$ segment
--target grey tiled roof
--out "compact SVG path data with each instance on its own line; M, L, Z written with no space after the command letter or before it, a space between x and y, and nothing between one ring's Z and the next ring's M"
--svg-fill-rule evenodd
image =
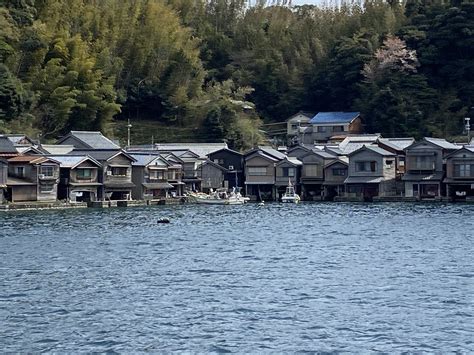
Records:
M402 150L409 146L415 142L415 138L379 138L378 141L379 142L395 150Z
M57 144L51 145L45 145L41 144L40 148L50 154L56 154L61 155L70 153L74 148L74 146L72 145L55 145Z
M460 147L454 144L449 142L445 139L439 138L433 138L425 137L424 140L431 143L436 145L444 149L459 149Z
M324 158L329 159L335 159L337 156L337 154L326 151L316 148L312 149L312 152Z
M0 153L17 153L17 151L15 147L8 137L4 136L0 136Z
M367 145L364 147L379 154L385 156L393 156L396 155L386 150L374 145Z
M266 154L271 156L277 159L283 159L287 156L286 155L269 146L259 146L258 148L263 152Z
M71 168L89 159L91 161L99 166L100 166L100 163L94 159L85 155L73 156L75 155L51 155L48 157L50 157L60 163L60 167L65 168Z
M177 151L190 150L196 154L200 157L204 157L214 152L228 147L226 143L161 143L159 144L155 144L156 149L162 151L170 151L172 152Z
M93 158L100 162L105 161L106 161L112 157L119 153L121 153L128 157L132 160L135 159L126 152L120 149L113 149L97 150L91 149L89 150L75 150L69 153L68 155L88 155Z
M161 166L168 166L166 159L156 152L155 152L151 154L129 154L137 161L132 163L133 166L146 166L153 162L155 160L160 161L161 159L161 163L156 165Z
M74 137L91 148L92 149L120 149L120 146L119 146L111 140L103 135L101 132L95 131L71 131L68 136Z

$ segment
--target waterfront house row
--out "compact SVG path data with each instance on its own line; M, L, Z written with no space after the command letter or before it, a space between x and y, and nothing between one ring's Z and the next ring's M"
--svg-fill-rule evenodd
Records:
M0 201L42 201L57 200L79 202L102 200L138 200L180 197L188 191L208 191L222 187L240 187L251 200L279 200L290 182L305 201L340 200L358 201L396 198L417 199L439 199L443 198L467 200L474 198L474 146L452 144L443 139L425 138L417 142L412 138L383 138L378 134L348 136L341 141L311 145L301 144L286 150L278 150L268 146L259 146L243 154L228 148L225 143L176 143L129 147L125 152L119 145L98 132L72 131L57 144L41 145L22 135L0 136Z

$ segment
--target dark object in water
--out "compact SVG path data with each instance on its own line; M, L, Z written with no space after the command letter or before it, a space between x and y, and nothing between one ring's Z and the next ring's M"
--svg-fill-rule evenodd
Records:
M168 218L162 218L158 219L157 223L163 224L167 224L171 222L170 221Z

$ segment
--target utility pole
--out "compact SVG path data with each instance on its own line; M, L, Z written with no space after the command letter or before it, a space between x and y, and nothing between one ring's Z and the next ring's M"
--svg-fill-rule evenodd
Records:
M130 123L130 119L128 119L127 128L127 148L130 148L130 138L132 125Z
M470 134L470 119L471 118L467 117L465 119L466 124L465 125L466 132L467 134L467 139L469 145L470 143L470 139L471 141Z

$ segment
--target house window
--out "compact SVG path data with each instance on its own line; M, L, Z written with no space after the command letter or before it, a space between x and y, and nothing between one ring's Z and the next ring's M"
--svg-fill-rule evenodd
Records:
M124 167L112 167L112 175L115 176L126 176L128 168Z
M248 167L248 175L251 176L263 176L267 175L267 168L265 167Z
M52 166L41 166L41 168L40 170L43 175L48 177L52 177L54 174L54 167Z
M25 171L24 167L20 166L21 167L16 167L16 175L19 177L24 177L25 175Z
M360 162L356 162L355 167L356 172L375 172L377 169L377 162L375 161L364 161Z
M308 164L303 166L303 170L305 178L306 177L317 177L322 175L320 165L316 164Z
M344 132L344 126L334 126L333 129L334 132Z
M433 156L415 156L415 169L418 170L434 170L435 165L434 158Z
M295 131L296 130L298 129L298 124L291 124L291 130Z
M469 177L474 176L474 164L455 164L454 167L454 173L456 177Z
M283 167L282 170L282 176L285 177L294 177L295 175L295 168L289 167Z
M149 173L149 179L152 180L164 180L166 175L166 171L160 170L150 170Z
M333 168L332 170L333 176L345 176L346 174L346 169L342 168Z
M173 171L168 171L167 174L169 180L175 180L176 178L176 173L173 169Z
M399 165L400 167L404 167L405 165L405 157L399 157Z
M317 128L317 132L319 133L323 133L326 132L326 128L328 127L322 126L318 126Z
M77 169L77 171L76 175L77 179L82 179L86 180L91 179L92 174L92 170L90 169Z
M413 184L412 189L413 187L413 196L418 196L419 194L419 184Z

